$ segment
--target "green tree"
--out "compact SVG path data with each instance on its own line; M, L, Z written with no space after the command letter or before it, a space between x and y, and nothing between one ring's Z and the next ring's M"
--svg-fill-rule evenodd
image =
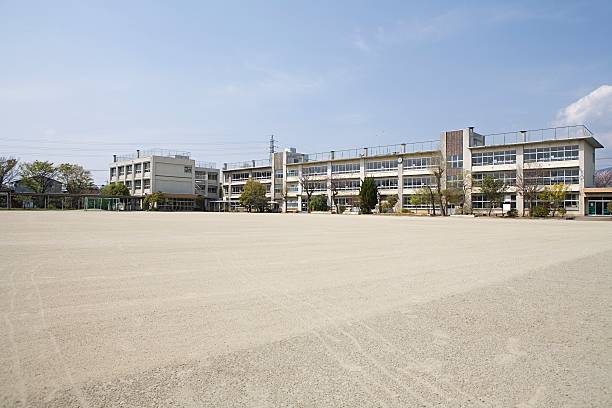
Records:
M13 181L17 174L17 159L10 157L0 157L0 190L6 185Z
M73 194L80 194L88 192L96 188L95 187L90 171L77 164L63 163L58 168L59 179L65 184L67 192Z
M58 168L48 161L38 161L38 160L31 163L23 163L20 167L20 174L23 180L23 184L36 193L46 193L52 187L54 180L57 176L58 172Z
M361 213L366 214L370 214L375 207L378 201L378 189L375 182L373 178L369 177L366 177L363 182L360 189L359 193L360 203L360 207Z
M550 187L545 187L544 191L539 194L539 199L544 202L547 207L551 210L551 216L554 217L557 211L563 212L565 205L564 207L566 193L568 192L569 188L566 184L560 183L561 184L556 184Z
M266 191L266 187L261 183L250 178L245 185L242 193L239 199L240 204L246 208L248 212L251 212L253 208L254 208L262 212L267 204Z
M123 184L116 183L112 183L103 187L100 191L100 195L105 196L130 196L129 189Z
M313 211L329 211L329 207L327 201L327 197L324 195L317 195L312 198L310 204Z
M161 192L155 192L153 193L145 196L143 200L143 209L147 211L153 211L157 210L157 205L158 203L162 203L165 199L165 195Z
M435 191L430 187L429 186L418 189L414 195L412 195L410 201L413 206L429 206L428 212L430 211L429 209L433 209L433 214L435 217Z
M497 180L490 175L484 176L481 186L481 192L485 197L489 204L489 209L488 214L490 217L493 207L500 204L504 194L506 187L502 180Z

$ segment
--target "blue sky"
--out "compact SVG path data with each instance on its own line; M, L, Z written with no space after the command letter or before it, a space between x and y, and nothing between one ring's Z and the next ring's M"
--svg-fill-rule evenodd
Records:
M472 126L484 134L583 121L610 147L612 141L612 2L527 1L523 2L295 1L238 2L224 1L34 2L0 1L0 155L11 154L24 160L43 159L78 162L94 170L105 170L113 154L154 147L191 151L196 159L223 162L266 157L268 135L275 134L280 147L294 146L304 152L435 139L441 131ZM106 172L94 172L97 182L105 181Z

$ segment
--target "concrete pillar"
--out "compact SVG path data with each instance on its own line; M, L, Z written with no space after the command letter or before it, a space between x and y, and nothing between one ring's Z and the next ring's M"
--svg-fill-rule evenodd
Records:
M327 187L327 196L328 206L331 208L333 204L332 201L332 192L331 188L332 174L332 160L327 163L327 175L326 179ZM334 152L332 150L331 155L331 159L333 160L334 156Z
M401 158L401 160L398 160L398 201L399 209L400 213L403 206L403 162L406 158ZM403 146L403 150L405 150L405 143Z
M524 181L524 154L522 145L516 145L516 175L517 179L522 178ZM516 198L516 206L517 212L521 217L525 208L525 201L524 196L517 193Z

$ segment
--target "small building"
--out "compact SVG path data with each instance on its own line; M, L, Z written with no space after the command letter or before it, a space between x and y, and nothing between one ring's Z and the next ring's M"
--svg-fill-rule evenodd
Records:
M143 151L137 150L135 154L123 155L115 155L109 169L109 183L125 184L132 196L143 198L155 192L162 192L166 198L166 203L162 206L164 210L186 211L201 210L210 210L210 203L219 199L219 188L220 172L214 163L198 162L191 158L189 152L180 152L157 149Z

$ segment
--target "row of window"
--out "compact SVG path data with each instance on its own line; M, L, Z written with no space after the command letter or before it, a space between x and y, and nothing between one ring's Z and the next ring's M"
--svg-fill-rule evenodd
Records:
M525 170L525 182L529 184L545 185L566 184L579 184L580 180L579 168L566 168L564 169L536 170Z
M231 188L231 193L234 194L241 194L244 190L244 185L232 185ZM265 185L266 189L266 192L269 193L270 191L270 184L266 184L268 185Z
M196 171L195 174L195 179L198 180L206 180L208 177L208 180L213 181L217 181L218 179L218 175L219 174L210 172L202 171Z
M485 177L489 176L493 177L497 181L501 181L507 186L511 186L516 185L516 171L498 171L494 172L485 172L487 173L479 172L481 173L476 172L472 174L473 185L477 187L481 186L483 181Z
M134 190L140 190L141 188L146 189L150 189L151 187L150 179L145 179L143 180L134 180L133 182L130 180L126 180L125 182L121 181L118 182L118 184L125 184L126 187L131 190L133 186ZM115 183L110 183L113 184Z
M528 163L531 162L544 162L555 161L578 160L579 156L579 145L567 145L569 146L547 147L524 149L524 162Z
M490 204L485 195L483 194L472 194L472 208L477 209L488 209ZM516 194L507 195L502 201L503 202L493 203L493 208L501 208L502 203L507 201L508 197L510 200L511 208L514 209L516 208Z
M472 158L472 166L492 165L511 164L516 164L516 150L504 150L506 151L486 152L481 152L473 153Z
M489 202L484 194L472 194L472 208L477 209L485 209L489 208ZM574 192L566 193L564 201L564 208L569 209L573 209L578 208L579 202L579 193ZM506 195L506 196L502 202L493 203L493 208L501 208L503 203L503 202L507 202L508 195L510 199L511 208L516 208L516 194ZM545 204L539 200L534 200L534 206ZM530 208L530 203L527 201L524 202L525 208Z
M150 171L150 162L146 162L142 163L139 163L132 165L119 166L115 168L114 167L110 168L110 176L111 178L117 175L120 177L126 175L131 175L134 170L134 174L140 174L144 171L145 173Z

